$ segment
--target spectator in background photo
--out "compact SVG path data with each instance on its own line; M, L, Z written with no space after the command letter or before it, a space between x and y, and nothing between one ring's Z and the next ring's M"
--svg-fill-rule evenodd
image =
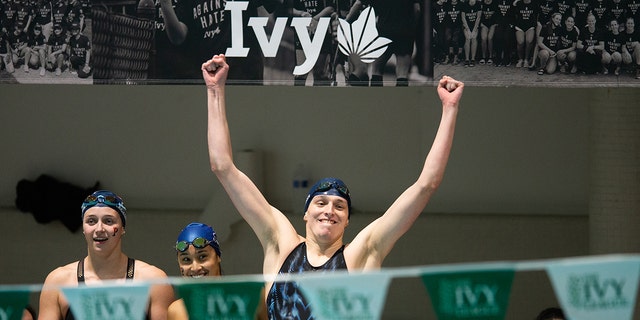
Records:
M347 57L348 73L346 83L350 86L370 86L370 64L363 62L358 55L352 55ZM348 23L352 23L358 19L364 7L363 3L359 0L350 0L349 2L348 10L344 10L342 5L339 10L340 14ZM338 0L338 4L346 4L347 0ZM338 31L338 26L335 26L336 32Z
M46 46L46 39L42 33L42 29L40 25L36 25L33 30L32 34L28 41L28 49L25 54L25 66L28 68L39 69L40 76L45 76L45 68Z
M34 16L33 7L29 4L28 0L15 0L16 7L15 16L15 23L22 23L22 32L27 35L29 34L33 27L33 20Z
M577 58L576 62L578 67L578 71L588 74L594 74L601 71L601 61L605 38L603 33L596 26L596 16L590 13L587 19L587 25L585 29L580 30L579 39L577 46Z
M166 31L166 27L160 1L155 1L156 8L154 18L155 29L154 40L155 50L152 49L149 66L149 79L183 79L188 78L189 62L185 55L185 51L178 46L174 45L169 39ZM170 0L172 10L175 10L178 0Z
M574 15L575 19L575 23L579 30L581 30L585 28L587 24L587 17L591 12L593 8L593 0L575 0L574 6L575 10L575 14Z
M210 59L212 53L226 52L227 47L231 47L232 32L230 12L225 10L225 3L234 3L234 1L227 1L193 0L195 1L178 0L174 7L173 0L159 0L166 34L170 42L175 46L174 50L181 50L180 57L186 60L186 64L181 64L186 70L177 72L177 76L187 79L201 80L200 66L202 62ZM244 47L249 48L248 57L229 57L229 64L234 66L228 80L241 84L248 84L261 85L264 77L264 58L262 52L252 28L242 28ZM270 14L282 6L284 0L249 0L247 9L242 12L242 25L247 27L249 17L258 17L258 9L261 8ZM206 6L207 10L201 10Z
M447 48L446 33L445 35L446 25L446 9L445 5L448 0L436 0L431 5L431 20L434 37L433 47L434 57L434 62L439 63L448 64Z
M625 30L623 36L624 42L625 44L622 48L622 52L623 64L629 71L633 72L633 69L635 69L635 78L640 80L640 32L635 30L635 18L631 17L626 18Z
M446 38L448 42L448 46L449 62L453 65L459 64L463 51L464 41L464 37L462 25L462 10L461 12L462 4L459 0L449 0L446 6L447 17L446 28Z
M564 18L564 26L561 31L558 46L557 57L558 63L560 66L560 72L564 73L569 72L573 74L577 73L576 60L576 50L579 34L577 27L575 26L574 17L569 15Z
M480 29L481 49L481 59L479 62L480 65L492 65L494 61L494 38L497 26L498 8L498 3L493 0L485 0L482 4L482 13Z
M412 56L414 51L418 25L421 12L420 0L397 0L393 1L379 0L360 0L371 5L375 11L377 16L377 21L376 26L380 36L393 40L383 54L372 63L371 70L371 86L383 86L383 76L387 63L392 56L396 57L395 72L395 86L408 86L408 80L409 74L412 64Z
M15 4L13 0L3 0L0 7L0 25L1 29L0 30L7 34L13 32L13 28L15 23L15 18L17 9L17 5Z
M34 8L34 19L35 25L39 25L42 29L42 33L47 41L53 31L53 26L52 13L53 9L52 4L50 0L38 0Z
M15 71L13 66L12 59L12 55L10 52L10 47L7 33L1 30L0 31L0 70L5 69L8 73L12 73Z
M66 35L68 28L66 28L66 19L68 8L67 4L65 0L54 0L52 11L52 21L55 27L56 24L61 26L64 34Z
M626 19L629 15L627 10L627 6L620 0L610 0L608 11L609 15L605 17L605 21L607 21L606 26L607 29L610 28L610 20L614 18L617 22L618 26L620 32L624 31Z
M330 84L331 78L331 61L334 50L332 33L330 27L326 30L317 30L318 23L321 18L329 18L336 13L336 4L335 0L304 1L305 0L292 0L292 5L288 10L291 17L300 17L311 18L308 28L308 34L310 38L314 38L317 32L325 32L316 36L324 38L317 60L311 71L314 86L326 86ZM307 60L300 40L297 33L294 32L295 60L295 65L301 65ZM294 86L305 86L307 80L308 74L294 75Z
M606 34L602 56L602 64L603 74L608 74L610 69L614 69L613 73L617 76L620 75L622 60L622 48L624 45L624 39L620 31L617 18L611 17L609 24L609 28Z
M553 13L558 12L555 11L556 7L556 0L538 0L538 15L536 21L535 40L536 44L533 49L532 59L530 64L526 65L531 71L536 70L537 62L539 58L539 54L540 46L538 42L542 30L547 24L551 22ZM540 68L543 68L542 63Z
M55 72L55 76L60 76L62 72L66 65L67 59L67 43L66 36L64 33L60 24L56 23L53 28L54 31L47 44L47 54L46 67L48 71Z
M510 66L512 57L514 56L515 50L514 9L513 2L509 0L495 0L498 8L496 19L496 28L494 44L495 50L495 66Z
M67 10L67 16L69 25L72 25L74 23L78 23L82 32L84 32L86 28L86 21L85 23L86 14L84 11L84 7L81 1L77 0L63 0L68 1Z
M11 54L11 62L15 68L23 67L24 72L29 72L29 69L27 61L25 61L25 57L28 51L30 50L28 46L28 37L24 30L24 22L16 22L12 33L9 34L8 38L9 50L9 54Z
M532 0L520 0L515 4L514 11L515 16L514 21L514 25L517 48L518 61L516 65L517 68L528 67L534 62L535 58L533 55L534 48L536 47L536 30L539 7L532 2Z
M481 2L474 0L468 0L467 2L463 2L461 10L461 17L464 39L464 46L463 46L465 58L464 63L464 67L474 67L475 63L478 46L478 39L480 32L480 25L482 14Z
M610 9L609 5L612 0L592 0L593 3L591 9L591 14L595 15L596 21L596 28L600 30L605 30L607 27L607 22L605 22L610 14L609 8Z
M557 52L562 31L561 27L562 17L560 13L553 13L550 18L550 19L542 28L538 37L537 43L538 47L538 55L540 62L540 68L537 75L552 74L556 71L557 65Z
M92 71L90 63L91 51L91 42L88 37L81 33L80 24L74 23L71 27L71 37L68 45L70 52L69 60L70 64L70 72L73 74L77 74L79 78L86 78L90 76Z
M640 0L627 0L623 2L626 6L627 17L633 17L637 22L640 17Z
M575 0L556 0L555 3L555 8L552 12L557 12L561 14L564 20L565 19L570 16L575 17Z

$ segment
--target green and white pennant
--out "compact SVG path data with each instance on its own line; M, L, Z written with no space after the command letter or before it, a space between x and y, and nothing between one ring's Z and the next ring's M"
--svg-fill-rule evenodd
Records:
M421 277L431 298L432 304L439 320L504 320L509 301L511 287L515 272L512 266L499 264L486 266L478 264L456 270L455 266L446 271L425 272Z
M551 281L557 297L568 319L575 320L599 320L603 319L632 320L635 305L639 281L640 265L640 257L634 256L611 256L609 257L601 257L560 260L550 262L547 266L547 273Z
M391 273L383 272L348 273L344 272L326 273L319 275L307 275L297 280L303 293L310 303L314 317L318 320L369 320L380 319L384 305L389 284L392 278Z
M181 283L175 285L180 297L184 299L184 302L191 319L214 319L237 320L254 320L261 297L261 293L264 286L264 282L254 281L228 281L204 280L200 279L199 281L189 281Z
M22 318L23 310L27 307L29 300L30 291L28 290L6 288L1 290L0 291L0 319L15 320L21 320Z
M63 287L61 290L68 301L71 309L76 319L107 320L143 320L147 311L149 296L149 284L143 283L125 284L107 284L96 286Z

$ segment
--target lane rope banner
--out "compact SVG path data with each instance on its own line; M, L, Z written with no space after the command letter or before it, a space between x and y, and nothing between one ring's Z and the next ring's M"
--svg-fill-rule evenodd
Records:
M568 319L591 320L609 319L624 320L632 320L638 288L640 269L640 258L617 257L595 259L587 258L552 262L547 267L547 272L557 297Z
M121 284L97 285L73 287L65 287L61 288L62 292L69 303L71 310L77 319L108 320L144 320L148 304L150 284L142 283L135 284Z
M392 278L392 274L385 272L359 273L352 273L338 272L338 273L311 275L298 280L300 288L310 303L312 312L315 318L319 320L369 320L380 319L385 302L388 286Z
M495 320L504 320L509 303L510 293L515 271L511 266L496 266L496 268L483 270L476 270L440 272L429 272L422 275L423 282L428 292L435 311L439 319L456 320L470 319Z

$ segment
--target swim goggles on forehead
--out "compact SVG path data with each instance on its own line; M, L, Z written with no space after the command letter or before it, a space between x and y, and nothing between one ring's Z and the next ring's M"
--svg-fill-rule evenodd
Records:
M183 241L177 241L175 247L177 251L182 252L186 251L188 249L189 245L193 245L195 248L200 249L204 248L211 243L211 241L201 237L197 237L190 242L182 240Z
M115 196L106 195L89 195L84 201L82 207L84 208L94 206L100 203L102 203L108 206L114 207L118 208L120 212L126 212L126 209L121 199Z
M333 181L329 181L321 183L311 192L311 194L315 194L315 193L327 191L331 189L336 189L340 194L349 199L350 197L350 193L347 187L343 185L339 185L339 184Z

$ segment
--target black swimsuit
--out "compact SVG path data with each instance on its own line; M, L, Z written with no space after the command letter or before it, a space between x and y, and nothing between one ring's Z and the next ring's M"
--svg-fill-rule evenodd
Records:
M85 280L84 277L84 259L80 259L78 263L77 272L77 277L78 285L84 285ZM135 268L135 260L131 258L128 258L127 267L126 279L129 280L133 279ZM67 320L76 320L72 312L71 313L71 308L69 308L66 315L64 319ZM148 320L148 314L147 317Z
M269 319L280 319L307 320L314 319L309 304L299 290L298 284L294 282L274 282L270 290L267 299L267 303ZM344 245L326 262L322 265L317 267L312 266L308 261L306 253L306 243L302 242L288 256L279 270L279 274L313 272L322 272L331 271L348 268L344 259Z

